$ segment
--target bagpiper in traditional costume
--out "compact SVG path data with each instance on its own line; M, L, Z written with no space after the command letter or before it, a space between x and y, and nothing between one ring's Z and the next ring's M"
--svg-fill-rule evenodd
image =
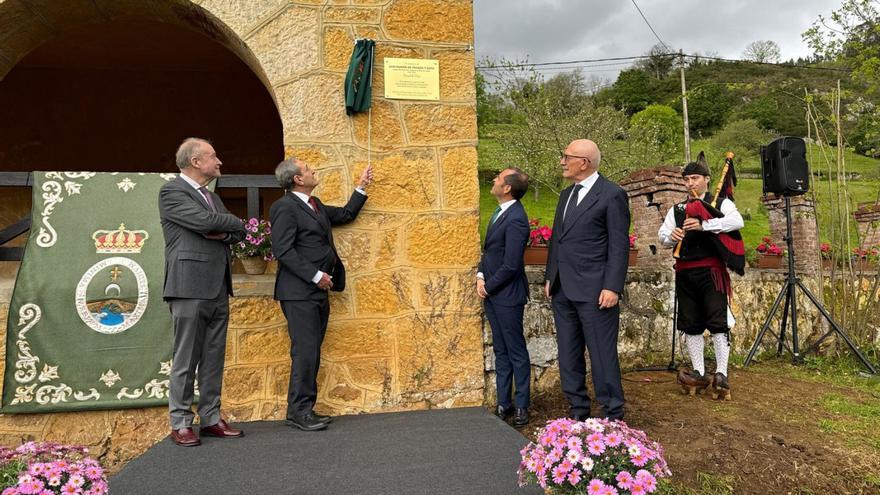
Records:
M683 176L691 194L687 200L670 208L658 233L661 243L668 247L674 247L676 296L678 300L677 329L685 334L684 340L694 369L690 372L680 371L677 379L683 391L692 395L711 386L714 399L720 397L730 401L730 390L728 378L728 362L730 346L730 329L734 322L727 306L732 294L728 269L742 275L745 267L744 246L739 231L745 224L733 201L733 188L736 179L733 169L733 153L728 153L722 175L714 196L708 192L710 172L702 151L695 162L690 163L683 169ZM711 333L716 357L716 372L712 378L705 373L703 333L706 329Z

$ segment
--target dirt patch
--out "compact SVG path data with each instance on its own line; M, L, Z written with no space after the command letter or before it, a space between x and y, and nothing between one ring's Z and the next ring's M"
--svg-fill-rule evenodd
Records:
M674 493L707 493L707 480L721 480L726 488L714 489L710 493L763 494L791 493L880 494L880 456L875 441L860 441L862 435L831 432L822 426L822 420L833 416L821 405L822 398L832 394L859 403L866 400L876 402L878 398L859 390L805 381L780 375L773 371L751 368L747 370L733 370L731 374L732 401L714 401L709 394L692 397L682 395L674 380L674 374L665 372L629 373L624 374L624 387L627 401L626 420L630 425L643 430L666 448L666 459L673 472ZM533 397L531 428L522 432L534 440L535 429L547 421L567 414L567 403L559 390ZM594 405L593 414L602 412Z

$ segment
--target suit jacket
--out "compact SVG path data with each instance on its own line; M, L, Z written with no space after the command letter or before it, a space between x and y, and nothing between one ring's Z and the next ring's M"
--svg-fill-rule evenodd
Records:
M563 222L562 215L573 189L572 185L561 192L555 215L553 231L550 242L545 277L551 284L551 293L555 293L561 283L567 297L574 302L597 302L602 289L609 289L619 294L623 291L628 263L630 214L627 194L622 188L600 175L594 185L578 205L573 200Z
M165 276L163 292L163 298L212 299L218 296L224 287L228 295L232 295L231 258L229 244L241 242L246 234L241 220L226 209L219 196L209 191L217 212L212 211L202 194L181 178L177 178L163 185L159 194L159 212L165 240ZM208 233L226 233L230 235L223 241L205 239L203 235Z
M524 305L528 299L528 286L523 257L530 231L527 215L521 203L516 201L496 218L495 222L488 229L484 244L483 253L478 270L483 273L486 290L493 304L505 306Z
M279 263L275 286L275 300L302 300L327 298L327 292L319 289L312 279L319 270L332 276L333 291L342 291L345 286L345 271L343 263L339 258L333 239L332 226L348 223L354 220L366 201L366 195L354 191L345 207L326 206L316 198L318 212L313 211L311 207L295 195L289 192L273 204L270 210L270 218L272 226L272 250Z

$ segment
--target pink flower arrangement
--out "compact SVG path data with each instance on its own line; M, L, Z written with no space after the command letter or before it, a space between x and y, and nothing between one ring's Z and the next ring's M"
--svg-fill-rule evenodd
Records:
M761 254L771 256L783 256L785 252L784 250L771 241L770 237L762 237L762 243L756 247L756 251Z
M261 257L270 262L273 258L271 247L271 226L269 221L254 218L250 218L248 221L242 220L246 231L246 236L244 240L231 246L233 255L239 258L254 257Z
M527 246L547 246L552 235L552 229L546 225L540 225L539 219L531 219L529 223L531 230Z
M635 234L630 234L629 237L629 249L635 249L635 243L638 238L639 237Z
M28 442L15 449L0 446L0 495L50 495L57 494L102 495L108 493L108 484L105 474L97 460L86 456L89 450L83 447L68 446L52 443L42 443Z
M658 479L672 476L663 457L663 449L660 444L649 440L643 431L631 428L622 421L589 418L582 422L564 418L550 421L538 434L538 443L530 443L520 451L522 459L518 472L520 486L536 482L541 488L554 494L629 495L642 495L652 493L658 489Z

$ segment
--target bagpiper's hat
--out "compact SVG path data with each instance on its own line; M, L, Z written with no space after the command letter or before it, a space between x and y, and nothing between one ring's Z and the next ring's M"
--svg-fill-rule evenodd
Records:
M688 163L684 168L682 172L682 176L695 175L711 176L709 168L705 158L704 152L701 151L697 157L697 161Z

